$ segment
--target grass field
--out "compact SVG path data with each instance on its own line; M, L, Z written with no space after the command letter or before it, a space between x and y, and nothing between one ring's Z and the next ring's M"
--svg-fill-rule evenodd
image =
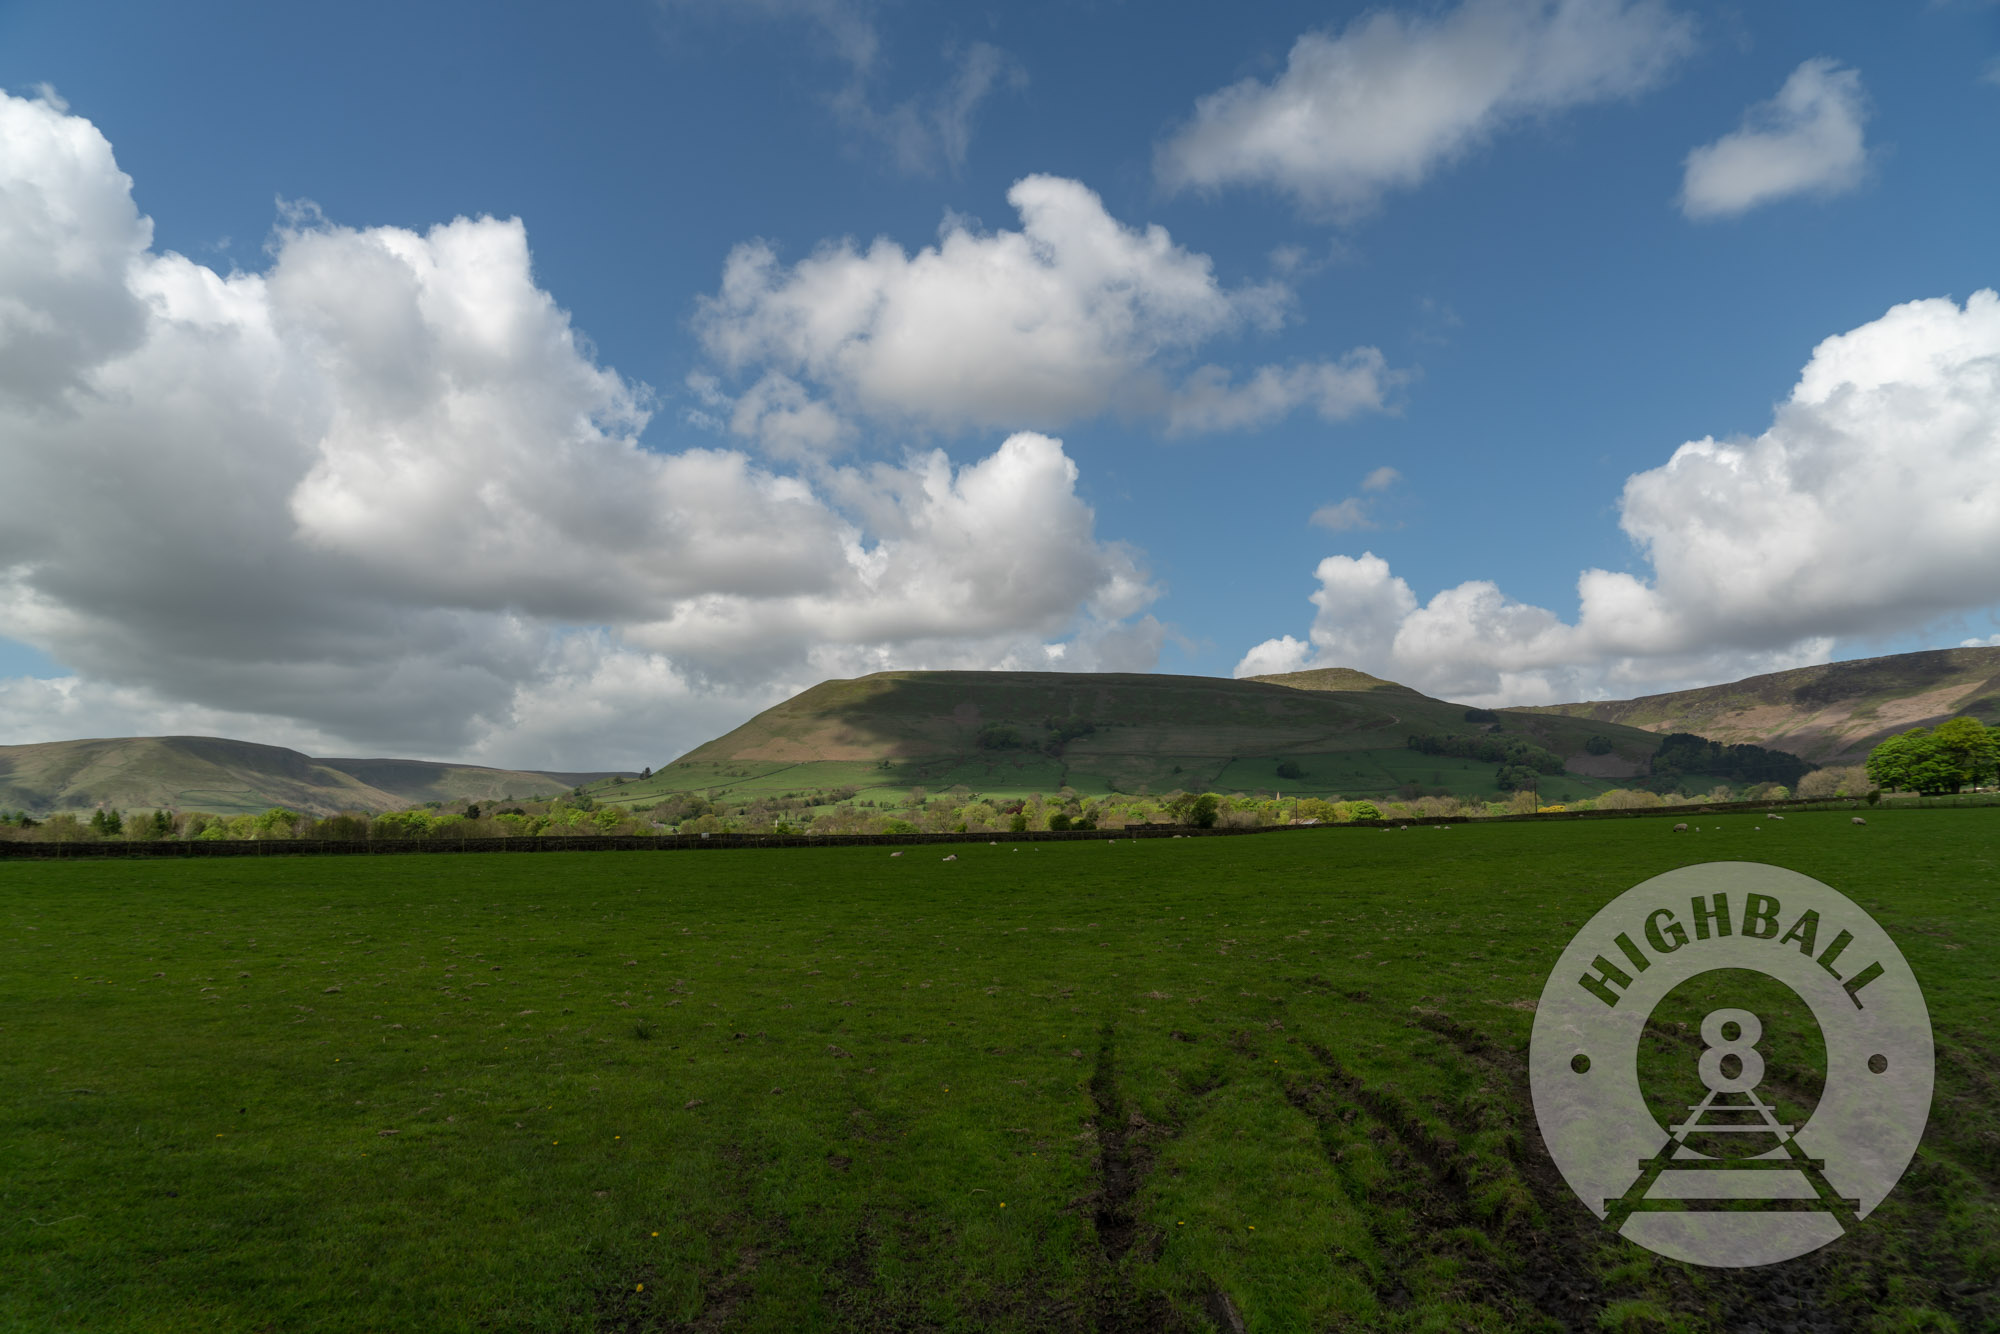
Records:
M522 1330L1251 1329L1991 1329L2000 1315L2000 976L1994 902L2000 811L1796 814L1781 825L1713 816L1691 837L1656 819L1303 831L1243 838L830 850L7 864L0 868L0 1325L7 1330ZM1545 970L1578 924L1625 887L1680 864L1735 859L1779 862L1853 896L1895 935L1925 987L1938 1037L1938 1092L1921 1155L1882 1209L1835 1246L1769 1270L1707 1272L1660 1259L1603 1231L1546 1165L1526 1097L1522 1057Z

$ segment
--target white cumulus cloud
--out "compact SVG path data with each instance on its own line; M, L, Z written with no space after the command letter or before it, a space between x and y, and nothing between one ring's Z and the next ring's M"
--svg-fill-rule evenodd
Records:
M1311 212L1340 218L1362 213L1391 189L1410 187L1520 119L1640 94L1658 83L1694 46L1691 22L1654 0L1467 0L1435 17L1381 9L1354 20L1341 33L1309 32L1296 39L1283 72L1269 82L1249 78L1198 99L1192 119L1158 148L1155 173L1170 189L1262 185L1290 195Z
M0 635L36 646L75 674L0 687L0 739L209 729L288 743L577 768L660 762L750 711L825 677L890 666L1150 665L1165 630L1142 613L1156 593L1132 549L1100 540L1061 442L1032 432L1008 435L985 457L957 465L939 450L869 467L783 472L726 448L657 452L639 444L652 396L595 361L553 297L536 284L521 222L465 217L424 230L338 227L306 207L289 212L264 273L222 273L157 249L104 136L51 101L0 96L0 497ZM774 384L757 408L812 444L811 405Z
M695 325L709 354L732 373L758 375L732 425L737 434L766 440L781 452L838 440L836 418L817 415L823 402L842 420L858 417L939 429L1028 425L1049 429L1109 412L1160 418L1174 431L1242 429L1306 407L1331 420L1380 407L1397 379L1372 347L1333 360L1258 368L1240 383L1212 364L1175 378L1193 350L1220 337L1279 325L1292 302L1289 290L1275 282L1228 288L1217 281L1210 258L1176 245L1163 227L1128 227L1109 215L1098 196L1075 180L1032 175L1015 183L1007 197L1021 217L1021 230L986 232L949 218L936 245L911 253L884 237L864 249L847 239L786 267L767 243L739 245L727 260L720 291L701 302ZM776 413L765 407L775 382L783 395ZM803 383L816 387L820 399L793 392Z
M1859 74L1823 57L1806 61L1791 74L1774 99L1749 108L1739 129L1688 153L1680 206L1689 219L1702 220L1736 215L1772 201L1796 195L1830 196L1856 188L1863 176L1867 155L1863 136L1868 107Z
M1676 688L1822 660L1841 637L1879 637L1924 629L2000 602L2000 295L1986 289L1961 304L1942 298L1910 302L1818 346L1767 431L1744 441L1689 441L1663 465L1628 478L1621 501L1621 525L1650 569L1650 578L1594 568L1579 575L1576 619L1509 598L1491 581L1470 581L1423 601L1374 554L1327 557L1317 568L1316 616L1306 642L1287 635L1253 647L1236 669L1240 676L1271 669L1270 663L1355 666L1442 695L1478 703L1535 703Z

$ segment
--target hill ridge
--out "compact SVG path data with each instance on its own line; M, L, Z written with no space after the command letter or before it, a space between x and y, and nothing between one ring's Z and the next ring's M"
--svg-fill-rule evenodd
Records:
M1721 743L1748 743L1783 750L1820 765L1858 764L1886 736L1964 713L2000 725L2000 646L1928 650L1841 661L1761 674L1732 682L1625 699L1501 709L1510 715L1553 714L1630 726L1658 733L1684 730Z
M0 746L0 808L25 810L39 816L61 810L83 810L102 805L120 809L164 808L234 814L281 806L317 816L345 810L386 811L437 801L551 794L613 775L605 771L562 773L416 760L316 758L288 747L212 736L164 736L80 739Z

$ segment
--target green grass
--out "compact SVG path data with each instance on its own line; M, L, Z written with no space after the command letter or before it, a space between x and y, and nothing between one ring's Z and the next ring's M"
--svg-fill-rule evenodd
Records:
M1874 811L1865 830L1840 813L1708 818L1694 839L1655 819L1309 831L1245 838L882 849L4 864L0 889L0 1329L29 1330L1206 1329L1224 1299L1252 1328L1728 1330L1814 1311L1848 1328L1992 1328L2000 1251L1995 880L2000 811ZM1778 861L1849 892L1895 934L1925 986L1938 1036L1940 1084L1924 1149L1891 1199L1853 1237L1788 1266L1743 1274L1678 1266L1607 1235L1551 1174L1535 1137L1521 1063L1542 974L1578 923L1631 883L1691 861Z

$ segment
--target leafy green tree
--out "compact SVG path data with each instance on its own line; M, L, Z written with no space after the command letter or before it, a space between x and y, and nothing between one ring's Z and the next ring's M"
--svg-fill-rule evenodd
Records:
M1941 724L1932 732L1932 740L1940 755L1964 775L1964 782L1976 786L2000 766L2000 729L1987 728L1975 718L1960 716Z
M1060 810L1055 810L1048 817L1048 827L1051 831L1060 832L1071 830L1072 818L1067 812Z
M1613 745L1609 739L1601 735L1592 735L1586 743L1585 749L1588 754L1595 755L1603 755L1611 753Z
M1935 734L1929 728L1917 727L1885 740L1871 751L1866 767L1868 778L1882 788L1917 792L1921 795L1938 795L1958 791L1968 779L1968 773L1957 761L1954 754L1940 745Z
M1365 800L1347 804L1347 818L1351 820L1379 820L1383 818L1380 809L1373 803Z
M123 820L119 811L100 808L93 812L89 824L91 831L101 837L113 837L121 834L123 830Z
M1279 763L1276 767L1276 774L1278 778L1294 781L1303 779L1305 775L1299 765L1294 760L1286 760Z
M281 808L271 808L255 818L256 836L260 838L287 838L292 837L301 819L300 814Z

